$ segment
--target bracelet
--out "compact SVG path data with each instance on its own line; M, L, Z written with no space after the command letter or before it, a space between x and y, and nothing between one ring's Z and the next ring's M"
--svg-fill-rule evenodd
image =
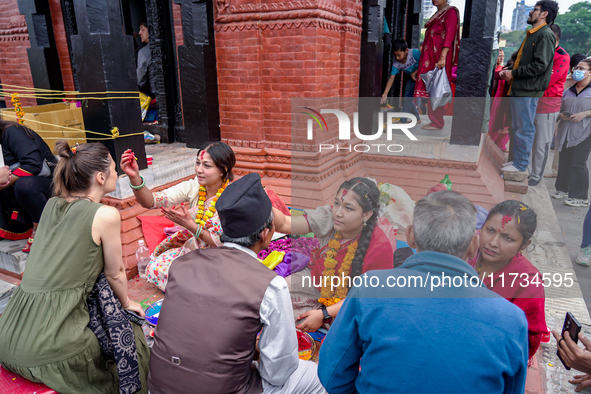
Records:
M134 190L138 190L144 187L145 185L145 179L140 175L141 180L142 178L142 183L140 185L136 186L132 184L131 185L131 180L129 183L130 187Z
M6 183L0 184L0 187L5 187L9 185L11 181L12 177L12 173L10 173L8 179Z
M123 305L122 306L124 309L128 307L130 303L130 300L128 296L127 298L127 302Z
M197 230L195 234L195 238L199 239L200 236L203 230L202 226L198 224Z

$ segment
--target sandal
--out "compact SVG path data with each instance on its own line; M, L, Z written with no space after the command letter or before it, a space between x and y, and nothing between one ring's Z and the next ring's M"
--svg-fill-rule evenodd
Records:
M29 253L31 249L32 244L34 240L34 237L29 237L25 246L22 250L23 253Z
M426 130L440 130L443 128L439 128L432 126L430 125L432 124L429 124L422 126L421 129Z

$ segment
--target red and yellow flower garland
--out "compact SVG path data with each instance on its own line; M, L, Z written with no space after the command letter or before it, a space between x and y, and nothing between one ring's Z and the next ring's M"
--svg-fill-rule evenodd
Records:
M206 221L210 219L214 215L216 211L215 206L217 200L221 195L227 186L229 182L226 180L218 190L215 195L212 202L207 210L204 209L204 205L206 197L206 190L205 186L201 185L199 189L198 211L195 220L195 222L204 228Z
M19 124L24 124L25 120L23 119L25 114L20 103L18 93L13 93L11 96L11 102L13 103L15 112L17 116L17 120Z
M339 241L342 237L341 232L336 232L333 239L329 241L328 245L329 249L326 254L324 265L323 278L327 277L331 277L335 275L335 268L338 263L336 259L337 252L342 247ZM347 281L341 281L342 283L332 293L329 286L323 286L321 292L321 296L318 301L328 307L339 302L341 299L345 298L349 290ZM338 277L346 276L350 274L352 262L354 258L358 245L358 241L353 241L347 248L347 252L344 258L338 273Z

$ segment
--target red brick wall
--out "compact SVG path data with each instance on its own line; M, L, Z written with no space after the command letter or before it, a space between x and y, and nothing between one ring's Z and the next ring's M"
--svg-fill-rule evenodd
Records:
M17 0L4 0L0 2L0 81L5 84L29 87L34 87L28 59L27 49L30 45L26 23L24 16L19 13ZM23 106L27 106L36 105L36 99L23 97L19 100ZM7 107L13 107L9 96L5 96ZM11 92L13 88L4 87L4 91Z
M310 7L311 3L246 0L226 8L215 7L215 34L218 71L218 84L222 139L229 140L280 142L285 143L291 142L291 99L295 97L329 97L344 96L353 97L358 95L361 10L361 1L330 0Z
M49 0L49 5L50 9L54 35L59 58L63 82L65 91L75 91L74 81L69 51L63 18L60 0Z

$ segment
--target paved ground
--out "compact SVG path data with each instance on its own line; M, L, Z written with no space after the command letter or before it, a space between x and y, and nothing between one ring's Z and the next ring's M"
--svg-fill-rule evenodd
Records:
M584 267L574 263L575 258L580 249L580 245L582 240L582 227L584 218L589 208L575 208L564 204L564 200L551 199L552 204L558 220L563 237L565 243L581 288L582 293L588 309L591 315L591 267ZM555 178L545 178L544 181L550 194L554 194L555 190ZM552 151L547 163L552 163L553 153ZM591 158L587 164L591 169ZM545 173L549 172L549 164Z

